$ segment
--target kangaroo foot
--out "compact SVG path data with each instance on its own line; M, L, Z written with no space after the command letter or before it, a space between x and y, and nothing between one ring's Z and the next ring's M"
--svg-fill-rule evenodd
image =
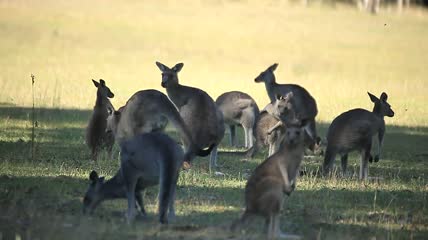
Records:
M379 155L376 155L374 159L374 162L378 162L380 158Z
M182 169L185 170L189 170L191 167L191 163L186 161L184 161L182 165Z

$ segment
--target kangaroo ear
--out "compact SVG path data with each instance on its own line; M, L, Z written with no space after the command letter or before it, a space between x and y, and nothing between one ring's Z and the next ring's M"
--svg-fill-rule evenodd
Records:
M94 82L95 87L99 88L97 87L101 84L99 83L93 79L92 80L93 84Z
M101 85L101 86L105 86L105 81L102 79L99 80L99 81Z
M384 92L383 91L380 97L380 100L385 101L387 101L388 97L388 95Z
M169 68L163 64L159 62L156 62L156 64L160 70L160 71L164 72L168 70L169 70Z
M92 170L89 176L89 181L90 179L93 183L94 182L98 179L98 175L96 171L94 170Z
M275 71L278 66L278 63L275 63L268 68L268 69L273 72Z
M372 102L375 103L379 101L379 99L375 96L369 92L367 92Z
M177 73L180 72L184 65L183 63L179 63L175 65L175 66L171 69Z
M112 114L114 111L115 110L110 107L107 107L107 109L108 115L112 115Z

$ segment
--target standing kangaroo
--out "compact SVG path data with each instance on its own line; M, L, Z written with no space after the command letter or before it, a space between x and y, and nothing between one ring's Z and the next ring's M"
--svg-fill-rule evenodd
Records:
M161 86L165 88L169 97L171 100L179 110L179 112L185 123L191 130L192 139L200 149L213 145L214 147L211 153L209 168L217 167L217 147L224 135L225 130L223 117L212 98L207 93L200 89L179 84L178 75L183 66L183 63L178 63L172 69L159 62L155 62L162 73L162 79Z
M279 94L284 96L291 91L294 95L292 102L294 108L296 113L302 121L307 123L306 127L306 131L311 138L315 142L317 138L316 126L315 122L315 118L318 112L316 102L315 100L306 89L298 85L294 84L280 84L276 83L274 72L279 64L275 63L263 72L259 74L260 75L254 79L256 83L264 82L269 97L271 102L275 102L275 96Z
M136 202L141 209L142 214L145 215L143 200L140 192L149 186L160 185L159 194L159 221L164 224L175 217L174 204L176 187L180 169L183 162L184 153L181 147L172 139L165 134L153 132L153 133L138 134L130 139L122 142L120 145L121 149L121 165L119 170L114 177L104 183L104 177L99 178L96 172L92 171L90 175L91 182L83 200L83 211L92 213L101 202L108 199L123 198L128 198L128 205L127 218L128 222L132 222L136 215Z
M254 128L255 136L255 143L252 148L246 151L246 157L252 158L258 151L261 147L265 146L269 146L269 156L278 151L280 145L284 138L285 128L283 122L287 122L291 119L294 119L295 115L294 110L290 102L293 95L292 93L288 93L285 97L278 95L274 102L265 107L260 113ZM265 110L269 108L269 112Z
M245 203L246 207L245 211L240 219L232 224L232 231L245 224L256 216L261 216L266 219L267 227L268 239L273 239L279 237L285 237L297 239L300 237L293 235L285 235L280 232L280 213L283 203L284 193L290 195L295 188L297 175L298 175L303 156L305 146L304 141L304 131L300 121L295 120L293 123L289 122L285 131L285 139L278 152L269 157L255 169L253 173L250 177L246 185L245 192Z
M240 125L243 127L245 136L245 147L250 149L253 145L253 131L257 119L259 114L259 109L256 103L253 98L247 94L239 91L232 91L221 94L216 100L216 104L218 108L222 113L224 118L224 122L229 126L230 132L230 141L232 146L237 146L236 141L236 137L235 126Z
M140 133L157 132L163 131L169 120L177 130L184 143L186 155L185 156L185 160L188 164L196 155L200 156L204 156L208 155L214 146L207 150L200 150L193 140L191 133L173 103L169 100L167 96L161 92L156 90L143 90L136 93L127 101L126 105L122 107L117 111L113 111L108 118L108 124L107 131L112 131L116 139L119 144L124 141Z
M99 151L103 148L106 148L108 153L109 158L111 158L112 150L114 143L114 137L110 134L106 132L107 121L108 113L111 109L114 109L111 103L108 98L112 98L115 96L106 85L104 80L100 79L99 82L92 80L93 83L97 89L97 95L95 105L90 119L88 125L86 129L86 143L91 150L91 159L95 162L97 160Z
M385 131L385 125L384 116L393 117L394 113L387 101L388 97L386 93L381 94L380 99L368 92L369 97L374 104L374 107L372 112L362 109L353 109L341 114L333 120L328 130L327 137L327 147L323 167L323 172L326 176L332 167L333 166L336 154L341 154L342 172L345 176L347 165L348 153L355 150L361 150L361 158L359 178L366 180L368 177L368 162L373 160L370 153L372 144L372 137L376 134L378 134L378 151L375 157L375 162L378 162L380 158L382 144Z

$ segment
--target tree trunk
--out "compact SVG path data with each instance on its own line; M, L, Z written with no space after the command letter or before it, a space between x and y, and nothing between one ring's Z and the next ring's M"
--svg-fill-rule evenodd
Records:
M403 4L403 0L397 0L397 9L400 14L402 12Z

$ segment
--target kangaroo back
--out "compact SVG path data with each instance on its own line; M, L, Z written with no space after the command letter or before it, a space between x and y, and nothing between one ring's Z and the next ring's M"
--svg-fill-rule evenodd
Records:
M341 114L334 119L328 130L327 137L327 147L323 167L324 174L328 174L334 162L336 154L342 155L342 172L345 174L347 162L347 154L352 151L357 150L362 150L362 160L360 170L360 179L367 178L368 172L368 161L372 161L372 157L370 153L372 144L372 137L377 134L378 136L378 153L374 158L376 162L380 159L381 148L385 129L384 115L391 117L395 115L387 101L388 97L386 93L382 93L379 99L370 93L368 93L371 100L375 105L372 112L362 109L353 109Z

